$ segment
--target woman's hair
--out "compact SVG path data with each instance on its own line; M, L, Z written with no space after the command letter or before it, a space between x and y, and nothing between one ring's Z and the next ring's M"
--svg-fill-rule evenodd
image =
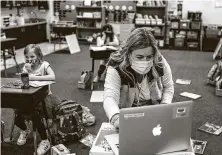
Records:
M43 55L41 50L40 47L34 44L30 44L26 46L24 50L24 55L25 55L29 52L34 52L41 63L43 60Z
M112 25L108 24L105 24L102 28L102 32L108 31L107 30L111 32L111 34L109 35L111 43L114 39L114 33ZM106 40L105 39L105 41L106 41Z
M130 79L136 81L132 78L132 74L131 73L127 71L127 67L131 66L130 65L129 57L134 50L146 48L151 46L152 48L153 46L154 57L153 64L154 64L151 71L147 74L152 74L152 78L156 78L163 75L163 71L162 56L158 49L157 44L157 42L154 37L150 30L150 29L144 27L142 28L138 28L132 31L130 35L127 40L126 40L122 46L121 50L111 54L110 59L108 65L119 66L120 70L130 78Z

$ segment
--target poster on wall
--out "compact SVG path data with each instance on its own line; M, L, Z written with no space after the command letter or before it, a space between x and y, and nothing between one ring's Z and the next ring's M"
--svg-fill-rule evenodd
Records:
M215 0L215 6L216 8L221 7L222 7L222 0Z

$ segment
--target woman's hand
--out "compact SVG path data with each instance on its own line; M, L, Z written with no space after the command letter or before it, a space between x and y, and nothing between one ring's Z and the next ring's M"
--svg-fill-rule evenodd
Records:
M117 129L119 129L119 114L115 114L111 119L111 121L110 121L113 126Z

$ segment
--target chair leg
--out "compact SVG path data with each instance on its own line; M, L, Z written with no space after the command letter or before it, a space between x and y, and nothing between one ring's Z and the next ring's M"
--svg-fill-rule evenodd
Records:
M17 62L16 60L15 51L15 47L13 47L12 52L13 58L16 64L17 73L21 73L21 71L20 67Z
M5 51L3 51L3 56L4 66L4 70L5 76L7 79L7 73L6 64L6 60Z
M3 134L4 136L4 131L5 125L4 121L1 121L1 142L4 142L4 137Z
M33 133L34 141L34 147L35 155L37 155L37 140L36 129L37 128L33 129Z
M10 141L14 140L13 139L13 135L15 123L15 119L17 114L15 110L14 111L14 115L12 121L12 123L10 133Z

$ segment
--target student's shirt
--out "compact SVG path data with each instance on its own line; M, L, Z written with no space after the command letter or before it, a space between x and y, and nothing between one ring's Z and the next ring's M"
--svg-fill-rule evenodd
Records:
M47 75L47 70L50 65L48 62L44 61L43 61L41 65L35 70L33 70L30 72L27 71L27 70L24 65L23 70L23 72L28 72L30 74L32 74L36 76L42 76ZM49 86L49 94L53 94L51 92L50 85Z
M105 44L105 40L103 39L101 38L103 37L97 37L97 46L103 46ZM114 35L113 39L112 43L113 41L113 45L111 46L118 46L119 45L119 41L116 35ZM108 38L106 41L106 43L111 42Z

